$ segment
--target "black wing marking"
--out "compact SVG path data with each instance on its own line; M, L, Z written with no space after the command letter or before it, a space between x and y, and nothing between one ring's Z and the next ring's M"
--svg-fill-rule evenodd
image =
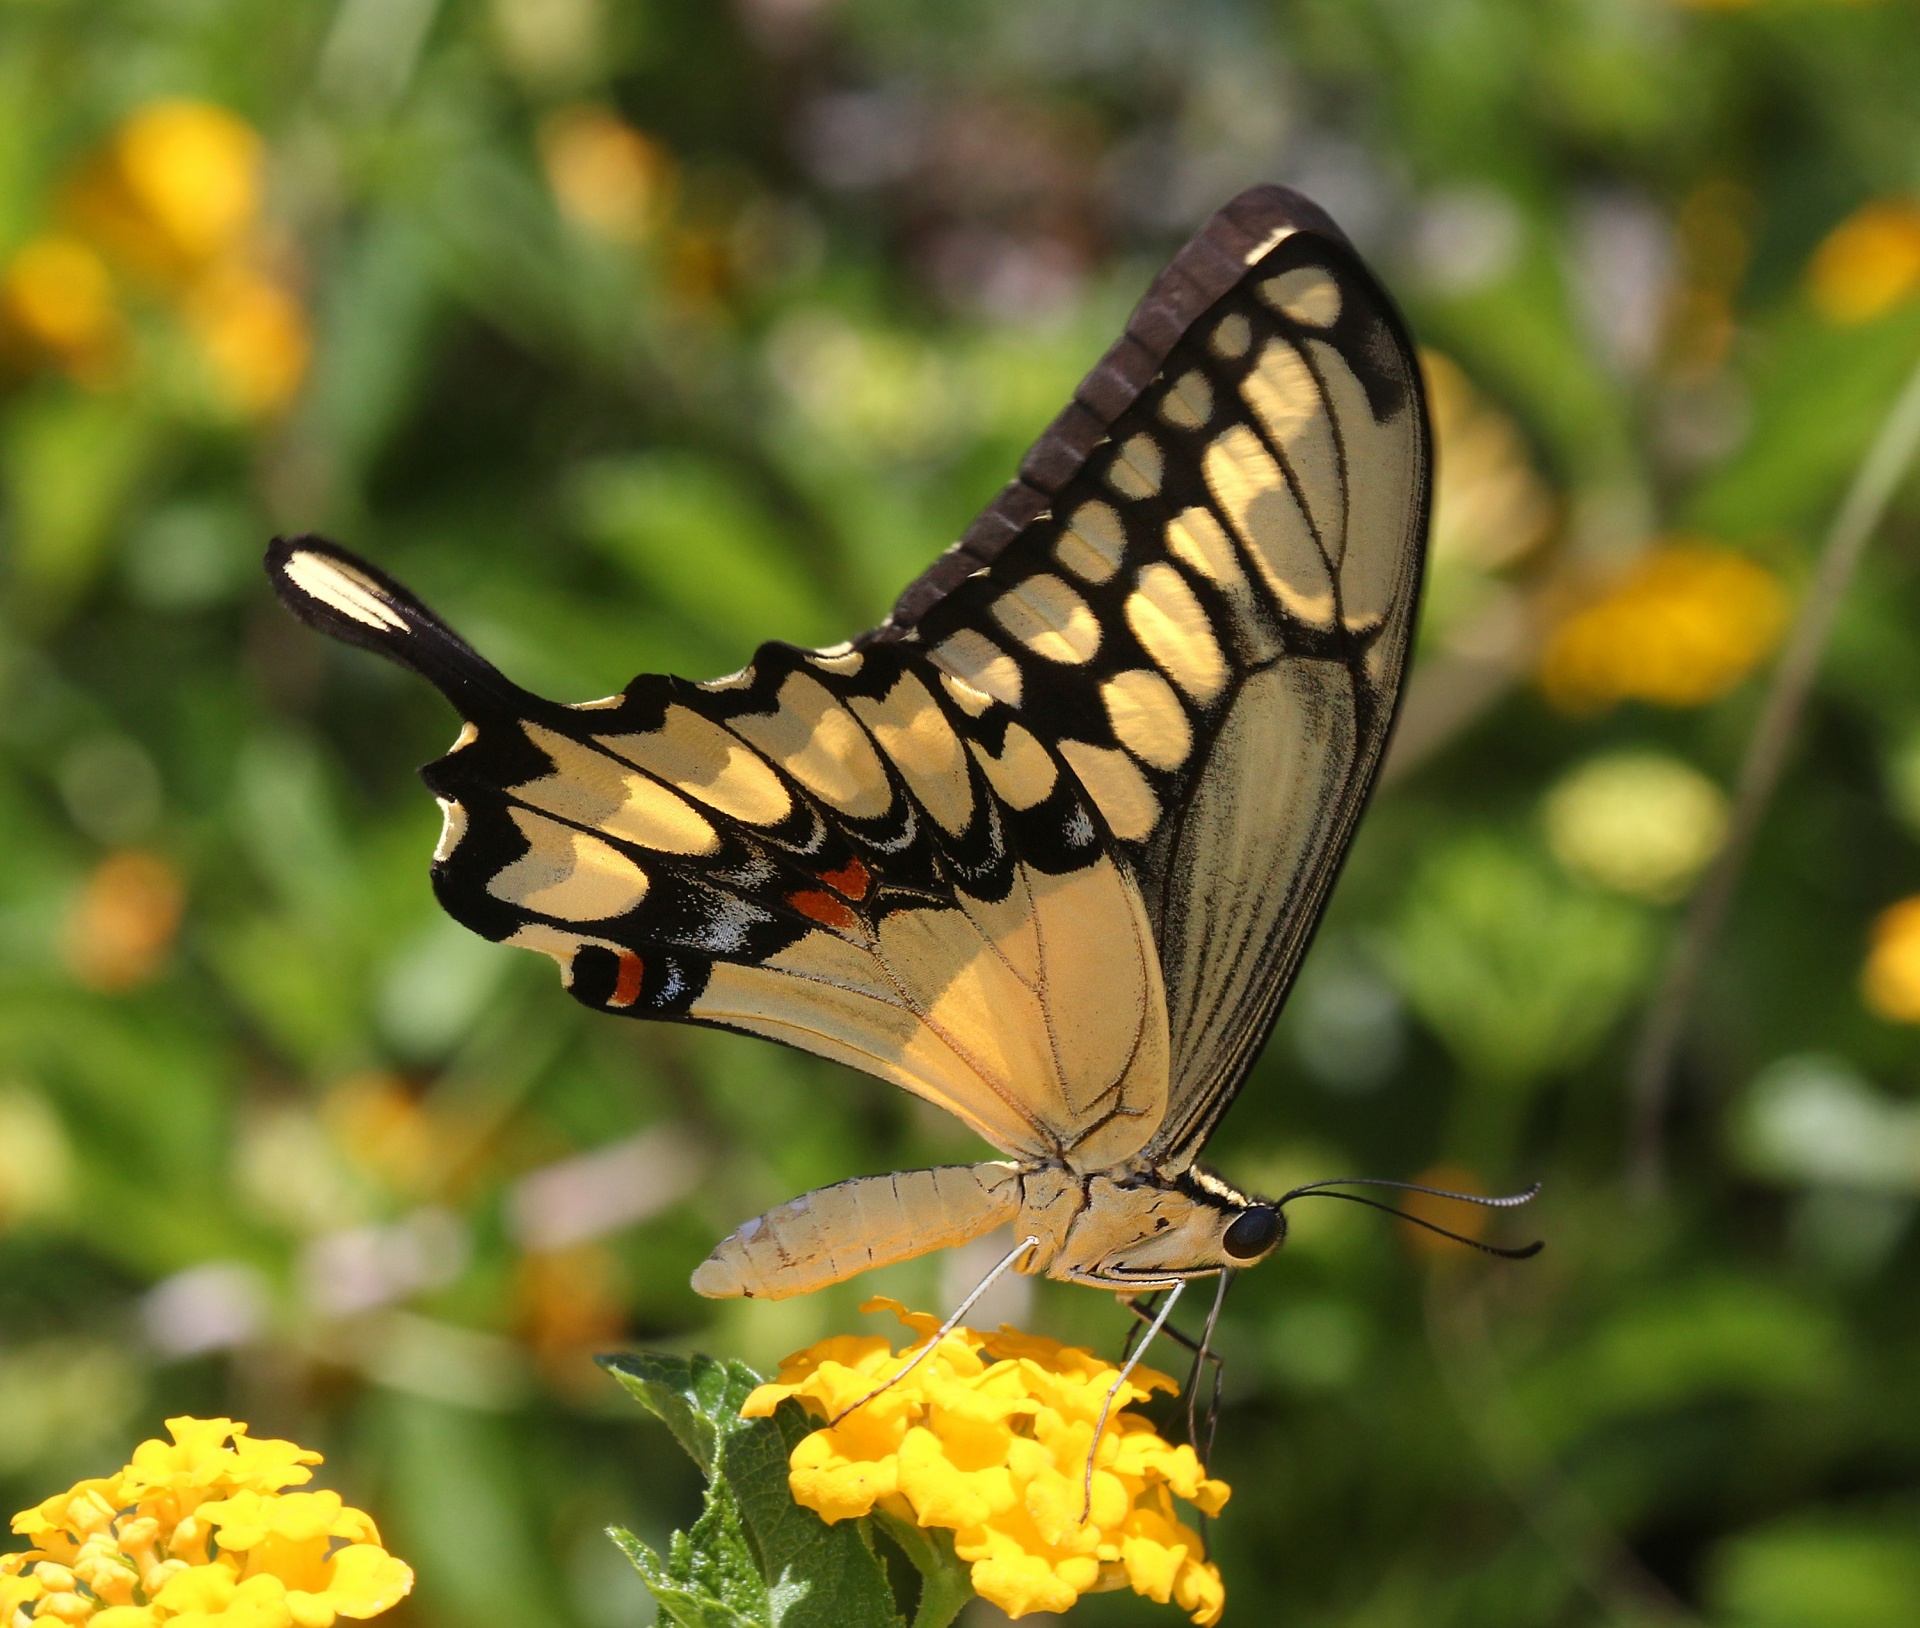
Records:
M454 749L423 772L447 819L432 872L447 911L481 935L552 955L576 999L602 1010L741 1029L853 1064L944 1106L1009 1154L1104 1166L1133 1153L1163 1118L1167 1072L1165 1012L1150 931L1135 887L1101 844L1097 819L1072 775L1012 716L978 717L973 692L942 677L910 646L819 652L768 643L740 675L706 684L647 674L604 702L564 707L513 687L386 577L331 543L301 538L275 543L269 566L282 596L306 618L330 629L344 618L361 641L431 674L468 720Z
M1414 345L1391 301L1321 210L1282 188L1245 192L1216 216L1153 286L1120 340L1024 461L1021 474L950 552L906 592L872 641L909 640L1011 702L1072 760L1144 894L1164 966L1174 1059L1169 1116L1148 1154L1178 1165L1193 1156L1252 1064L1310 940L1373 783L1391 725L1414 624L1429 509L1431 444Z
M282 597L310 624L403 661L440 685L471 723L459 746L425 773L448 811L434 878L447 909L478 932L555 955L577 998L606 1009L744 1028L854 1063L946 1106L1007 1151L1097 1166L1140 1154L1171 1165L1190 1159L1250 1064L1311 934L1377 768L1406 655L1424 533L1428 451L1413 352L1392 306L1324 215L1291 193L1260 187L1218 214L1151 289L1122 338L1023 462L1022 475L868 636L830 652L765 645L742 675L705 685L645 674L610 702L563 708L510 685L390 577L316 538L275 544L268 566Z

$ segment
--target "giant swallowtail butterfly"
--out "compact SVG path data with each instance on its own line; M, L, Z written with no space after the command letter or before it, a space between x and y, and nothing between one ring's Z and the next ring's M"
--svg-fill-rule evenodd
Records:
M1002 1161L847 1180L745 1223L694 1274L703 1295L784 1297L1017 1222L1022 1270L1124 1291L1168 1287L1261 1259L1283 1235L1277 1207L1239 1193L1196 1161L1266 1038L1318 920L1377 773L1408 657L1428 518L1432 454L1414 349L1394 305L1326 214L1294 192L1263 185L1234 198L1176 257L1000 495L872 631L827 650L766 643L740 673L703 684L649 673L606 700L564 706L521 690L380 569L317 537L275 541L267 565L284 603L316 628L404 663L436 684L466 720L453 749L422 772L446 815L432 874L445 909L482 936L551 955L575 998L606 1012L719 1026L773 1039L861 1068L951 1112L1007 1157Z

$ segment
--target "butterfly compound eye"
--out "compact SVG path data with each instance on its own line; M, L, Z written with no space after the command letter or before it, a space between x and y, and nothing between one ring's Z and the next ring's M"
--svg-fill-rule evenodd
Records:
M1275 1246L1284 1234L1285 1224L1279 1212L1271 1206L1255 1205L1241 1212L1225 1230L1223 1245L1228 1256L1239 1261L1250 1261L1263 1256Z

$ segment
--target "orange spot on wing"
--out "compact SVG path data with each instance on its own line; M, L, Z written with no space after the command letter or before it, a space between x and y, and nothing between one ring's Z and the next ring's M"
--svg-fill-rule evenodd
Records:
M832 894L819 890L806 890L789 895L788 903L802 914L824 925L839 931L850 931L857 927L858 919L848 906Z
M624 950L620 952L619 967L615 988L606 1003L608 1007L619 1009L631 1007L640 995L644 970L643 958L633 952Z
M821 879L848 899L859 901L865 897L871 884L870 872L856 856L848 861L847 865L838 871L821 873Z

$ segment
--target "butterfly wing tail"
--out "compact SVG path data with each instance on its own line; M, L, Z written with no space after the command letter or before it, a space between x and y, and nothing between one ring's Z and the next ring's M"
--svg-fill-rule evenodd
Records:
M374 651L423 675L466 717L473 718L507 708L517 711L524 695L403 584L353 552L316 535L274 539L265 558L266 571L282 603L305 623L335 638Z

